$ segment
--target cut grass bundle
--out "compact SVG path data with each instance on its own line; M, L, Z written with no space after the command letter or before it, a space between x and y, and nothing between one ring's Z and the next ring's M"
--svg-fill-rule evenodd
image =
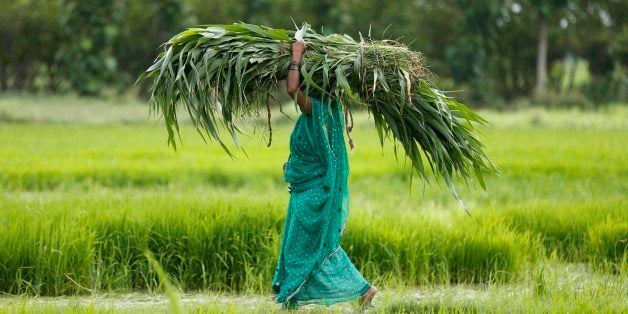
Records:
M303 77L302 83L306 93L315 90L328 100L339 100L343 105L352 107L363 106L372 114L381 145L391 133L395 141L395 153L398 140L415 169L428 182L428 169L437 177L442 177L458 199L453 186L453 178L473 178L485 189L483 172L495 173L497 169L485 153L483 145L478 139L475 124L487 123L484 119L464 105L435 88L428 80L428 74L422 63L421 55L394 41L355 40L347 35L319 35L305 24L298 32L241 23L229 25L213 25L189 29L171 38L145 75L154 80L150 90L151 113L163 115L169 135L168 141L176 150L175 131L179 132L176 107L182 105L188 112L200 134L217 140L227 152L231 154L221 138L219 130L219 121L224 126L238 147L236 117L255 115L274 98L272 93L277 90L278 81L286 77L291 54L289 47L292 41L303 39L308 45L300 71Z

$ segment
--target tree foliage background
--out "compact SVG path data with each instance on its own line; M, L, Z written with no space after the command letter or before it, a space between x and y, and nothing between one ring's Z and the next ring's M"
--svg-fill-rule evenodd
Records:
M186 27L214 23L229 23L240 21L284 28L292 28L306 21L325 33L337 32L357 36L397 39L424 53L431 70L438 76L440 88L460 91L458 95L474 105L509 104L520 98L532 96L542 102L557 95L567 96L569 103L585 103L626 102L628 91L628 1L614 0L446 0L438 1L416 0L392 0L384 2L377 0L245 0L239 1L217 0L0 0L0 91L32 91L75 92L82 95L98 95L107 89L123 92L129 89L140 72L147 68L156 55L160 44ZM578 73L584 71L587 76L586 80L578 79Z

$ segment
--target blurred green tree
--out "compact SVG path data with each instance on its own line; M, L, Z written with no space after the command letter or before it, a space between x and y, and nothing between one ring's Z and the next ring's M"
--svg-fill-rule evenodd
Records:
M187 26L240 21L290 29L306 21L319 31L345 33L354 36L397 39L424 53L431 70L440 78L438 83L445 88L463 90L458 96L476 104L491 104L524 96L561 91L564 81L573 82L574 69L564 66L566 60L586 60L591 80L576 87L568 82L571 89L580 88L591 98L601 102L625 99L627 86L626 64L628 57L628 1L614 0L468 0L416 1L340 0L297 1L285 0L246 0L240 1L206 0L0 0L0 90L72 90L84 95L98 95L104 87L116 87L121 91L132 85L133 80L152 62L159 50L159 45Z
M82 95L98 95L106 84L114 80L117 69L117 61L113 53L114 42L119 39L120 31L118 24L122 19L121 8L124 2L111 0L64 0L65 13L62 19L62 24L67 34L70 34L69 39L61 51L65 70L65 74L73 90Z
M119 38L113 44L113 56L117 61L117 70L121 78L118 82L118 88L124 89L134 82L138 75L148 68L159 51L159 46L181 30L184 26L192 24L187 16L188 10L181 0L135 0L125 2L121 14L121 19L118 25L120 30ZM139 91L142 96L147 89L147 81L142 81Z
M58 52L67 38L61 26L62 6L61 1L53 0L16 0L12 1L0 1L0 90L33 90L45 87L55 91L60 83L60 60ZM38 87L36 78L43 78L42 83Z
M562 10L566 8L569 0L554 0L550 1L542 0L529 0L531 6L534 10L534 15L536 15L536 22L538 31L537 40L536 74L536 80L535 91L537 95L542 95L546 93L547 73L547 69L548 37L548 20L554 21L560 14Z

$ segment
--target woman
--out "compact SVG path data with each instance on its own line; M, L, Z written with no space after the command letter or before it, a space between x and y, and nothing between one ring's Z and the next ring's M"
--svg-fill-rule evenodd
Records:
M363 307L368 306L377 291L376 287L368 283L352 263L340 245L340 240L346 224L349 203L347 186L348 170L348 161L343 134L343 117L340 104L337 100L330 104L323 101L323 96L309 93L314 97L307 96L299 89L300 81L300 64L306 48L303 40L292 43L292 57L286 82L288 94L296 100L302 113L297 120L290 139L290 155L284 167L284 178L289 183L290 200L283 232L277 267L273 279L273 290L276 294L274 300L288 308L295 308L302 305L314 303L328 305L351 300L360 297L359 304Z

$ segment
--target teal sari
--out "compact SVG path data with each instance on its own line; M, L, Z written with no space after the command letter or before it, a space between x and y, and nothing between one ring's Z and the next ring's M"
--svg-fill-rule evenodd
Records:
M290 185L290 198L282 238L278 261L273 280L274 301L290 308L312 303L327 305L351 300L365 293L371 286L353 264L339 243L344 230L349 211L349 202L347 181L349 170L347 153L343 135L344 125L340 102L336 101L329 105L318 97L312 97L312 115L301 114L297 120L290 139L290 155L285 166L284 178Z

